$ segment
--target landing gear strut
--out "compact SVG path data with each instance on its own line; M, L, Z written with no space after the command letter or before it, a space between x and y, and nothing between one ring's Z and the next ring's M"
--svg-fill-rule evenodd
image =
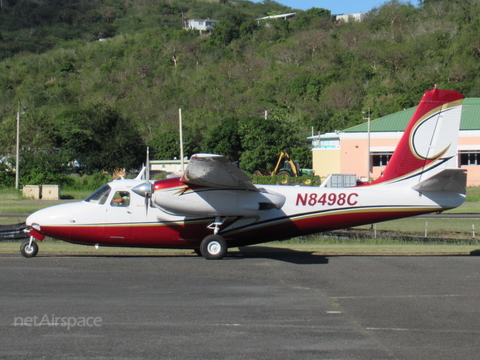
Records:
M214 234L206 236L201 242L199 251L202 256L207 259L222 259L227 252L228 248L227 244L225 240L222 236L218 235L219 227L223 224L227 217L223 218L223 221L220 217L216 217L214 222L207 227L213 230Z
M30 240L23 242L20 248L21 253L24 257L29 258L34 257L37 255L39 248L37 243L33 241L33 237L31 237Z

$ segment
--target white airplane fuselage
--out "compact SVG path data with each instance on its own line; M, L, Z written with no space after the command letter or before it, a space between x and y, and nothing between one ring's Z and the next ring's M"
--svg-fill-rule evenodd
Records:
M333 188L302 186L294 186L256 185L270 193L281 193L286 199L281 209L273 208L263 210L255 209L255 204L251 203L252 209L241 210L231 209L218 233L235 246L259 243L274 240L288 239L292 237L433 212L441 211L458 206L463 203L465 195L452 192L432 192L420 193L404 186L391 184L387 185L381 184L374 186L366 186L342 188ZM144 183L138 180L120 180L110 183L112 189L107 200L102 204L84 201L53 206L36 212L27 218L27 225L40 231L45 235L72 243L89 245L173 248L197 248L201 240L212 231L207 227L214 219L211 210L202 215L198 199L193 200L199 210L192 211L195 215L173 215L151 205L147 211L144 198L131 191L134 187ZM217 202L223 206L221 210L224 215L232 202L248 190L221 190L209 194L209 198L204 205L213 208ZM130 191L130 203L128 207L112 206L111 201L114 191ZM195 206L188 204L187 200L180 200L187 211ZM179 198L189 195L173 195Z

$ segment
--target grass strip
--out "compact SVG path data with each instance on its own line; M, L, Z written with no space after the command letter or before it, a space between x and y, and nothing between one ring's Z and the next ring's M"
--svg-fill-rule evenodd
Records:
M402 255L407 256L429 255L433 256L444 255L480 255L480 244L435 244L413 243L397 243L384 240L380 241L360 242L353 240L335 243L303 242L294 239L290 241L276 242L250 246L239 249L235 248L229 249L229 254L234 255L240 253L260 255L273 253L292 254L299 253L328 256L344 256L367 255L387 256ZM118 247L100 247L76 245L49 239L39 243L40 250L38 256L47 255L63 255L114 256L196 256L193 250L128 248ZM0 254L17 254L21 258L19 249L21 242L0 242Z

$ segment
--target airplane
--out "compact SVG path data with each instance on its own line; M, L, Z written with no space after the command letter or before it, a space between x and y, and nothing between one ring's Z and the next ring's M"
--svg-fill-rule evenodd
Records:
M144 171L135 179L116 180L104 185L83 201L58 205L35 212L27 218L26 223L30 238L21 245L21 254L26 257L34 257L38 252L38 245L35 240L42 241L47 236L75 244L102 246L190 249L207 259L222 259L229 248L287 239L294 237L451 209L461 205L465 201L466 171L457 167L457 146L463 97L459 92L435 88L424 94L382 175L374 181L343 188L277 185L255 185L247 175L220 154L194 154L181 177L150 181Z

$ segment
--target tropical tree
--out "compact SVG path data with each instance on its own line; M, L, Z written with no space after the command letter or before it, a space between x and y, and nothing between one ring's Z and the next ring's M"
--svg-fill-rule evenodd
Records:
M102 104L97 104L85 109L70 110L61 113L56 120L59 151L68 154L68 159L80 163L82 172L91 173L102 171L112 172L120 168L130 169L140 166L143 160L145 148L142 138L129 119L122 117L108 105Z
M223 155L231 161L234 162L239 160L244 149L242 145L242 140L239 131L239 119L236 117L230 117L222 120L220 124L210 131L204 142L203 148L205 152L219 154Z

